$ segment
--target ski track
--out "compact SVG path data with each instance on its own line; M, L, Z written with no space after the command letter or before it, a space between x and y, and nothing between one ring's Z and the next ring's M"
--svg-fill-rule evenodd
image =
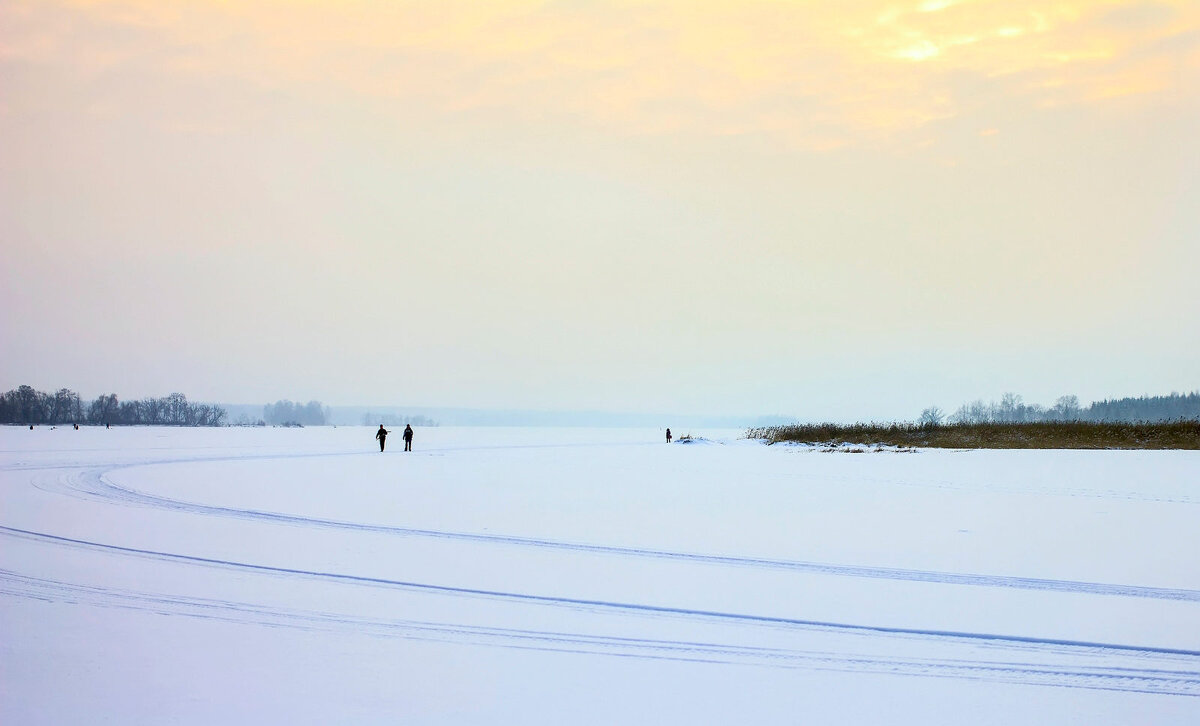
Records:
M875 579L1117 596L1193 602L1200 602L1200 590L972 573L964 573L708 554L553 540L509 535L446 531L360 523L266 511L225 507L184 501L142 492L115 484L105 476L112 471L149 464L146 462L106 468L80 468L75 474L34 485L45 490L54 490L106 501L180 511L205 516L219 516L295 526L315 527L408 537L430 538L607 555L681 561L701 564L783 570L816 574ZM302 456L324 456L320 454L306 454Z
M867 655L678 640L664 640L402 620L385 620L317 611L289 610L221 600L152 594L60 582L0 569L0 594L57 602L82 603L236 622L313 629L345 628L374 635L576 653L749 665L992 680L1024 684L1200 697L1200 669L1072 664L1057 664ZM494 599L528 604L625 615L669 617L691 621L728 623L880 637L897 637L987 647L1027 654L1104 657L1121 656L1163 664L1200 665L1200 651L993 634L875 626L694 609L457 587L241 562L105 544L0 526L3 535L56 545L234 571L461 597Z
M370 635L533 650L713 663L894 674L1200 697L1200 651L998 634L878 626L463 587L276 566L115 545L0 525L0 535L55 546L275 577L299 578L351 586L382 588L455 597L493 599L523 604L629 616L662 617L746 627L768 627L874 638L904 638L1020 654L1071 659L1097 659L1099 663L1037 663L879 655L682 640L664 640L411 620L389 620L313 610L282 609L248 603L124 590L52 580L0 569L0 594L50 602L79 603L233 622L320 630L345 629ZM377 525L202 504L163 497L116 485L106 475L114 471L143 465L364 455L358 451L148 459L107 464L12 462L0 471L35 473L28 483L41 490L97 501L288 525L462 541L486 544L865 578L1200 602L1200 590L864 566L681 552L523 537ZM1150 667L1110 665L1112 658L1134 659ZM475 447L480 449L545 448L532 445Z

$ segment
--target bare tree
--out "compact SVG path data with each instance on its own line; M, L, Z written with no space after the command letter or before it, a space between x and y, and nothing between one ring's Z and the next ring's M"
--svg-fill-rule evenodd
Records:
M118 415L120 406L116 393L99 396L89 407L88 418L89 423L98 424L118 423Z
M1007 422L1017 422L1023 419L1023 408L1022 397L1016 393L1007 392L1002 395L997 418L1002 421Z
M176 392L170 394L164 401L166 409L167 422L174 425L186 425L189 412L186 397L183 393Z
M936 426L941 425L944 419L944 415L941 409L936 406L932 406L923 410L918 420L918 424L925 426Z
M1058 398L1055 405L1052 410L1056 418L1060 420L1067 421L1078 420L1081 416L1081 409L1078 399L1075 395L1067 395Z

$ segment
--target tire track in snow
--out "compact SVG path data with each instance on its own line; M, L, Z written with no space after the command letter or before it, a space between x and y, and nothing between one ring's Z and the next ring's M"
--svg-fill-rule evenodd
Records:
M285 609L232 601L148 593L69 583L0 570L0 594L46 601L120 608L244 624L291 627L307 630L350 630L358 634L440 642L449 642L515 649L733 665L746 665L849 672L869 672L1153 694L1158 695L1200 696L1200 671L1079 664L1036 664L988 660L854 654L795 648L777 648L702 641L637 638L600 634L509 628L414 620L389 620L322 611Z
M486 534L368 524L258 510L242 509L188 502L134 490L112 482L104 475L116 469L84 469L77 475L53 482L51 488L63 483L69 490L99 499L210 516L219 516L295 526L316 527L408 537L419 537L615 556L646 558L725 566L784 570L813 574L965 586L975 586L1196 602L1200 602L1200 590L1042 578L897 568L683 552L657 549L595 544L498 534ZM45 490L48 485L34 483Z

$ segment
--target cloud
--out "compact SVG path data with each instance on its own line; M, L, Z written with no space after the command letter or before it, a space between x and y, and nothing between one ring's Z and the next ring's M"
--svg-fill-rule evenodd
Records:
M1138 95L1153 98L1184 91L1169 43L1200 30L1200 6L1188 1L1126 4L1085 0L1053 4L1024 0L798 3L772 1L648 2L627 1L470 3L421 0L400 3L271 1L248 3L89 0L13 3L8 9L0 52L6 59L67 65L84 74L133 70L185 77L238 78L270 90L323 101L365 99L402 118L478 118L480 123L547 124L571 123L618 135L763 136L789 148L818 149L849 145L886 146L933 121L971 113L975 103L954 92L963 75L1007 81L987 85L996 96L979 105L1014 103L1033 109ZM1180 49L1186 71L1196 71L1195 53Z

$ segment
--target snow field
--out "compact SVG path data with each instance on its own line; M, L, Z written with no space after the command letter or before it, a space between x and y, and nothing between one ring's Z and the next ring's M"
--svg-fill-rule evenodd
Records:
M373 448L371 427L293 429L0 429L0 680L0 720L5 723L134 722L234 720L468 723L759 722L1011 723L1015 722L1194 723L1200 716L1200 528L1196 528L1200 459L1195 452L949 451L830 453L737 439L738 432L704 432L706 445L665 445L660 431L607 429L421 429L413 453Z

